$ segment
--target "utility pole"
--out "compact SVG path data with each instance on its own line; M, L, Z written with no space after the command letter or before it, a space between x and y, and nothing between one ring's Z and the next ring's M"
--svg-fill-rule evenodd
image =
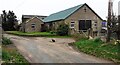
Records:
M119 41L120 39L120 15L118 15L118 26L117 37Z
M109 0L108 7L108 14L107 27L107 38L106 42L110 42L111 32L111 20L112 14L111 16L112 12L112 8L113 4L112 0Z
M120 40L120 2L119 0L118 7L118 30L117 37L118 35L118 40Z

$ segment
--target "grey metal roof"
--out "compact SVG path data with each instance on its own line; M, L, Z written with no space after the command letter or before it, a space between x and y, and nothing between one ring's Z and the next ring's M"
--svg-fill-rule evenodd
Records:
M72 14L77 10L83 6L85 4L81 4L81 5L76 6L62 11L52 14L44 19L43 21L45 22L49 22L58 20L62 20L66 18Z

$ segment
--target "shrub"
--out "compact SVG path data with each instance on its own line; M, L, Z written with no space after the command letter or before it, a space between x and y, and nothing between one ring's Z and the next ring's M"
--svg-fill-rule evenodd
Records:
M57 32L53 31L50 31L51 34L55 34Z
M5 37L2 38L2 43L3 45L7 45L12 44L11 40Z
M56 31L57 35L63 36L68 35L69 27L68 25L64 24L63 25L59 25L58 29L57 27L57 33Z

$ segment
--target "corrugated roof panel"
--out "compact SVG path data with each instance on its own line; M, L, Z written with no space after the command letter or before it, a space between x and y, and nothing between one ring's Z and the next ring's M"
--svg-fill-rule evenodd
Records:
M44 22L49 22L59 20L65 19L66 18L72 14L82 6L83 4L76 6L62 11L52 14L44 19Z

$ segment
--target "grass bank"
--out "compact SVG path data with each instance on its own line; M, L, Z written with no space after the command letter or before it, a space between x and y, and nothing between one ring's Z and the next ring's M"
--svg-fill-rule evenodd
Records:
M82 39L82 40L75 42L75 46L81 51L85 53L93 55L97 57L103 58L109 60L111 60L117 63L120 63L120 53L119 55L120 51L120 46L118 43L117 45L109 44L103 42L99 39L92 40Z
M72 36L59 36L54 33L46 32L28 32L26 33L18 31L6 31L7 34L11 34L20 36L33 37L51 37L49 38L53 37L54 39L54 37L57 38L70 38Z
M24 65L29 65L28 61L20 54L14 45L15 44L11 44L13 43L9 40L11 39L5 38L3 38L2 43L2 64L11 63L18 63L18 65L21 65L19 64Z

